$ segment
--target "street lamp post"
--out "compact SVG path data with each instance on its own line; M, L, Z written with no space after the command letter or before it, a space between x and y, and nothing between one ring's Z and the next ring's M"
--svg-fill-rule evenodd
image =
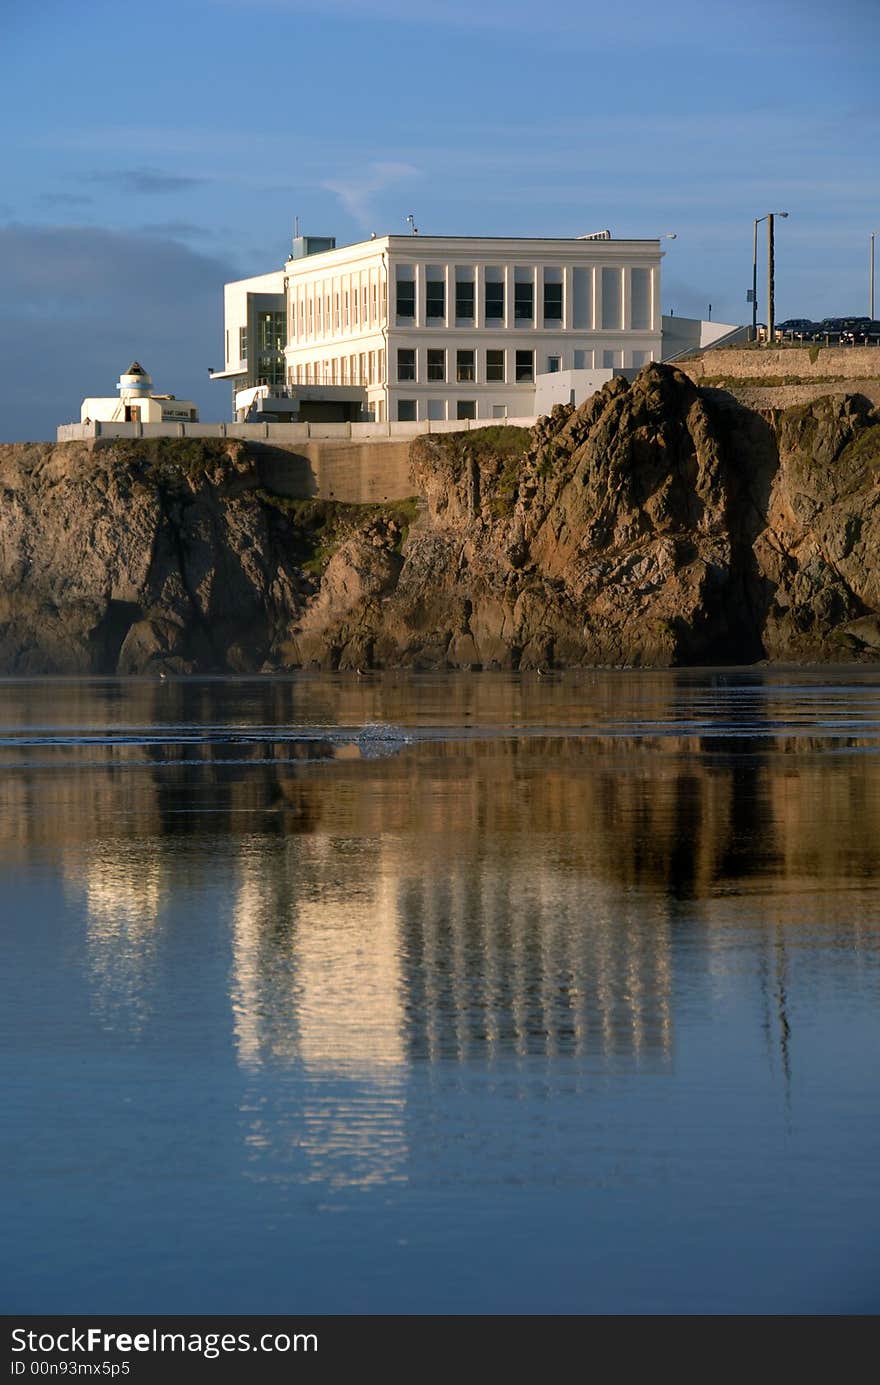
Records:
M869 282L869 315L872 322L874 321L875 303L875 238L878 233L872 230L870 237L870 259Z
M787 211L770 212L759 218L754 219L753 249L752 302L752 341L757 340L757 249L758 225L766 219L768 222L768 324L767 339L772 342L773 326L774 298L774 217L779 216L785 218L789 215Z

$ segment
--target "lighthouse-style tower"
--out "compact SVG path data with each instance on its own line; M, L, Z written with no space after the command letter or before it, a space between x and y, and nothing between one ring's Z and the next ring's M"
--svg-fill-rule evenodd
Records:
M137 426L134 435L140 435L144 426L171 422L198 422L198 409L192 401L179 399L172 394L153 393L153 379L136 359L119 378L117 385L118 397L104 398L89 397L82 401L80 422L90 424L113 423Z
M117 386L122 401L139 400L150 397L152 392L152 378L137 361L134 361L125 373L120 376Z

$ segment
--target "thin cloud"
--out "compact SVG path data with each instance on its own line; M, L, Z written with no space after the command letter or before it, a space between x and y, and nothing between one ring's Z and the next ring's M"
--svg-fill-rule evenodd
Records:
M149 168L141 168L90 174L90 181L117 187L121 190L139 195L160 195L185 191L202 185L209 180L196 176L172 174Z
M89 205L95 202L93 198L85 194L71 193L60 191L56 192L47 192L40 195L39 201L45 205L63 207L75 207Z
M143 361L159 387L197 401L206 420L225 416L229 392L208 382L207 367L221 362L223 283L238 276L238 266L198 252L174 239L91 227L0 226L0 293L7 330L0 338L0 369L8 391L0 436L4 441L53 437L57 423L78 418L82 397L113 392L120 371L133 357ZM45 391L45 354L50 347L53 359L64 364L56 389ZM136 264L140 272L132 277L131 265Z
M371 163L363 175L347 179L325 180L320 186L336 195L347 212L365 229L369 228L376 215L371 204L373 198L387 188L400 181L419 174L419 170L409 164L394 162Z
M172 221L147 223L139 228L140 232L146 235L151 235L169 237L173 239L196 239L215 234L211 228L191 222L170 220Z

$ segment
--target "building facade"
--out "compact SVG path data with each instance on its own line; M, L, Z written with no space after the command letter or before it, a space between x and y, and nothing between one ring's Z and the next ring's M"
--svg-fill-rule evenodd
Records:
M232 379L237 387L237 416L298 417L410 422L534 416L538 377L564 372L596 373L637 368L661 357L660 240L613 240L607 232L599 238L545 239L385 236L339 248L328 239L298 238L283 271L226 286L226 362L214 378ZM276 346L264 351L263 316ZM278 315L283 314L284 346L279 348Z

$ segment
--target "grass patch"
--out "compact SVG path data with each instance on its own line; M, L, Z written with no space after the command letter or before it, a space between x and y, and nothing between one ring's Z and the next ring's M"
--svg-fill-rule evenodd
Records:
M859 430L841 452L838 462L858 467L880 468L880 421Z
M362 525L371 519L395 520L400 528L400 535L394 550L400 552L412 525L418 517L419 503L417 496L396 501L362 504L354 504L338 501L315 499L298 500L280 496L261 488L253 492L264 505L279 512L288 522L290 540L298 565L313 576L320 576L339 547Z

